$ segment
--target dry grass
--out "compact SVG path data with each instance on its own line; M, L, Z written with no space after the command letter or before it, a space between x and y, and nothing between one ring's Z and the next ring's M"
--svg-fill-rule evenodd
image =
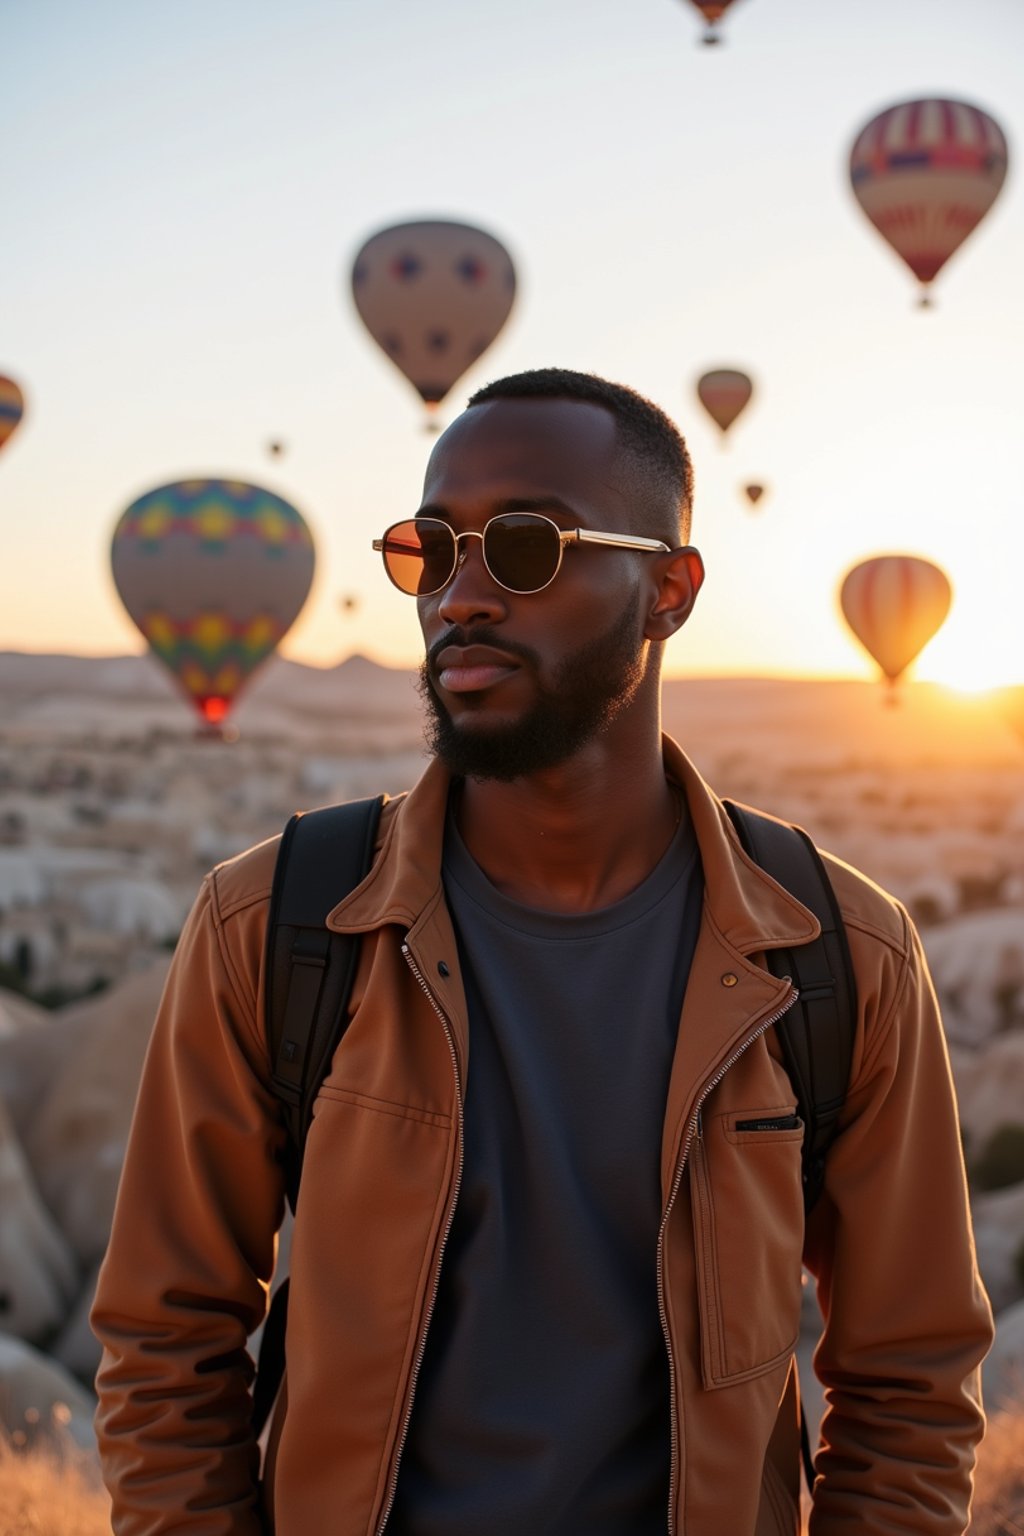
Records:
M41 1441L27 1450L16 1449L6 1438L0 1436L0 1536L110 1536L109 1499L99 1487L94 1462L68 1439L57 1444Z
M94 1461L68 1441L41 1441L27 1450L18 1449L0 1435L0 1536L110 1536L109 1499L98 1486ZM978 1457L975 1499L969 1536L1024 1536L1024 1403L990 1416L988 1430Z
M969 1536L1024 1536L1024 1401L990 1416L986 1435L978 1456L974 1511Z

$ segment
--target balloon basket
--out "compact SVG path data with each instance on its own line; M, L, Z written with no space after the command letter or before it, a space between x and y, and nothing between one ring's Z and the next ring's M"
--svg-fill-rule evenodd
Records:
M424 422L423 430L426 435L431 436L439 435L442 429L440 422L432 418Z
M225 744L232 744L238 741L240 733L238 726L230 722L205 722L197 725L193 738L198 742Z
M916 307L920 310L930 310L936 307L933 299L927 291L923 291L919 296Z
M715 31L707 31L702 38L702 45L706 47L718 46L722 42L719 34Z

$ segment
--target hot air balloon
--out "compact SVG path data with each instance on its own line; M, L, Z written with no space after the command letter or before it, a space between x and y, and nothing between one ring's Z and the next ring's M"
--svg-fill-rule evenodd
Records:
M24 413L24 399L21 389L15 381L0 374L0 450L4 446L19 425Z
M840 604L847 624L892 686L943 624L951 605L952 588L943 570L924 558L903 554L890 554L871 558L853 567L843 579L840 590Z
M286 445L281 439L272 439L267 442L267 451L270 457L275 458L281 457L285 453Z
M1001 189L1007 172L1008 147L1000 126L979 107L948 99L922 99L896 104L874 117L858 134L850 154L850 177L854 194L869 219L922 283L921 305L929 304L928 287L946 262L986 214Z
M358 594L349 592L338 595L338 604L340 609L344 614L349 615L357 611L359 604L359 598Z
M1024 745L1024 684L999 689L995 696L996 707L1003 720L1017 735Z
M753 392L753 383L747 374L735 369L723 368L706 372L697 382L696 391L701 403L724 434L748 404Z
M356 309L372 337L418 392L430 414L466 370L485 352L503 327L515 299L516 279L511 257L497 239L482 230L452 221L428 220L397 225L377 232L364 244L355 259L350 280Z
M752 507L756 507L765 491L765 487L761 484L757 483L751 483L744 486L744 493Z
M703 16L707 25L702 39L705 44L710 45L716 44L721 40L716 26L733 0L690 0Z
M286 501L260 486L222 479L196 479L158 487L135 500L121 516L114 531L111 555L113 578L121 600L154 654L169 670L206 727L219 727L256 669L273 652L302 609L312 581L315 560L312 534L300 513Z

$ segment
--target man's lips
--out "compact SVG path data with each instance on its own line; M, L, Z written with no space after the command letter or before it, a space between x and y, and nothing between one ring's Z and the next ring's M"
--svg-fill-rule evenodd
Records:
M464 693L481 691L495 685L518 669L519 663L505 652L484 646L474 646L466 648L448 647L441 651L436 662L438 681L448 693Z

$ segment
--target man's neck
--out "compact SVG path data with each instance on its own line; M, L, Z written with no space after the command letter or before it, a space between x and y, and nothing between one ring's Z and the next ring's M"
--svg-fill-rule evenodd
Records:
M667 782L660 753L649 752L612 760L598 748L540 775L508 782L465 780L456 807L457 826L469 852L498 890L527 906L569 913L596 910L620 900L644 880L664 854L686 809L683 794Z

